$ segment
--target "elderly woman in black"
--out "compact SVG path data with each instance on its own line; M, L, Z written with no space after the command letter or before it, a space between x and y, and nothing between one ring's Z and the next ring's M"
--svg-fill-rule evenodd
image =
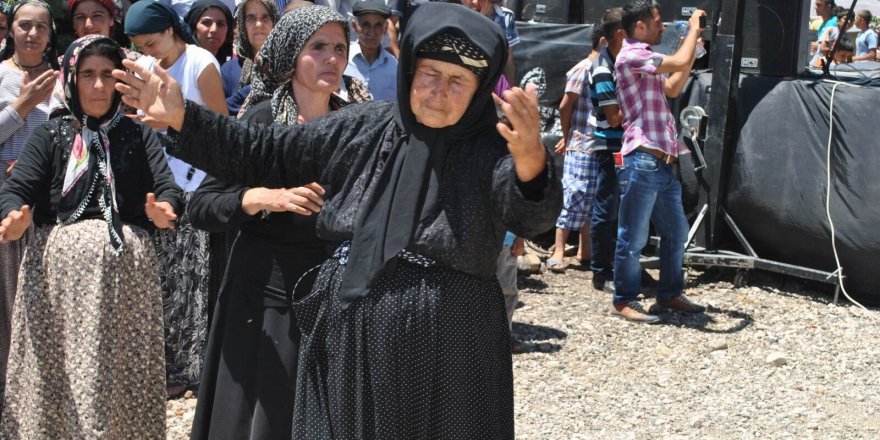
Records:
M270 439L290 438L299 338L291 310L289 294L303 274L324 262L329 255L327 247L316 235L314 213L320 210L322 188L316 184L290 189L251 188L227 184L208 176L192 198L187 209L194 226L215 233L229 232L234 238L210 332L191 439L215 438ZM326 6L310 6L289 12L280 20L256 58L254 86L241 120L266 125L293 125L315 119L348 103L335 94L347 62L348 24L342 16ZM359 81L345 78L347 96L354 102L363 102L369 93ZM331 74L322 75L314 68L320 66ZM304 282L302 291L311 287Z
M507 52L505 37L486 17L457 5L428 2L413 13L402 38L397 103L372 103L349 106L308 124L289 127L245 125L185 103L170 76L139 71L143 80L121 71L113 73L128 84L117 84L129 103L173 127L169 152L195 162L217 177L250 185L288 187L312 181L327 182L335 193L326 200L317 221L318 236L339 246L322 266L310 294L292 305L302 334L294 408L293 439L400 438L513 438L513 384L506 311L494 268L506 229L526 238L551 229L561 205L561 184L539 138L539 119L535 92L515 88L505 93L506 102L497 101L512 125L499 124L491 92L502 70Z
M111 38L92 34L73 42L62 61L62 78L66 110L35 130L25 145L9 179L0 190L0 241L17 240L33 221L36 231L21 267L19 296L14 307L12 347L9 362L8 385L0 438L131 438L164 438L164 371L162 305L156 257L147 229L171 227L182 202L157 137L151 129L116 112L120 101L111 72L122 67L123 52Z

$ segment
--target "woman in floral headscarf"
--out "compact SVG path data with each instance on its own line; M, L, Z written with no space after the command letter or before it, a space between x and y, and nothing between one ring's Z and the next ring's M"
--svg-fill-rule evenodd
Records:
M162 306L156 255L147 230L170 227L183 204L154 131L116 112L120 99L109 72L122 66L123 53L118 45L110 38L94 35L75 40L63 58L62 77L66 111L33 131L9 178L0 191L0 241L17 241L32 222L36 232L21 267L21 293L15 303L8 386L0 438L92 438L99 434L108 438L164 439L164 372Z
M311 283L299 278L329 257L326 246L316 235L315 220L324 190L315 183L299 188L274 190L233 185L208 177L193 197L188 209L194 225L216 233L226 232L235 239L225 271L211 330L191 438L286 439L291 437L293 405L299 337L290 307L292 290L307 291ZM254 89L251 104L242 114L242 120L265 125L275 124L294 125L316 118L346 105L346 101L335 94L347 62L348 28L343 16L324 6L312 6L292 11L280 19L256 58ZM368 94L362 83L346 80L348 97L353 102L363 102Z

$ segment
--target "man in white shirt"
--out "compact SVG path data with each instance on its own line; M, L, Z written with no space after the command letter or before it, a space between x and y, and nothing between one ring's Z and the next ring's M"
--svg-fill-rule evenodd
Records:
M394 101L396 97L396 89L397 59L381 45L392 10L385 5L366 0L357 2L352 8L352 25L358 36L358 41L351 45L349 53L349 63L344 73L348 75L359 79L366 83L374 100L381 101Z

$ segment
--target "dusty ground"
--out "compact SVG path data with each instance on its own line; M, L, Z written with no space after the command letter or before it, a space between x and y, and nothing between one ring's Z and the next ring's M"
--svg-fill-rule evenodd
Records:
M757 438L880 439L880 313L875 309L865 311L848 304L833 306L825 289L777 276L753 273L748 286L735 288L731 271L690 272L688 294L695 301L710 305L708 313L698 316L664 315L662 323L654 325L634 324L609 315L610 296L591 289L589 272L570 268L566 274L545 273L520 278L522 307L516 312L514 330L526 343L530 352L514 356L517 437L523 439L677 439L746 439ZM195 398L168 402L168 439L187 439Z

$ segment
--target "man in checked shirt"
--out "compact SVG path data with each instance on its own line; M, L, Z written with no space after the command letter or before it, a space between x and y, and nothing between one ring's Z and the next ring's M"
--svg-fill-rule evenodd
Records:
M615 62L618 98L623 117L622 167L618 167L618 178L621 188L618 228L618 239L615 253L613 313L629 320L650 323L659 321L658 310L672 309L690 313L702 313L706 308L693 303L683 294L684 284L682 273L683 257L688 225L682 206L681 187L675 168L679 154L687 153L687 149L678 145L675 121L666 100L680 95L692 68L699 35L699 17L706 14L701 10L695 11L690 19L690 31L674 55L666 56L653 52L650 45L660 43L664 27L657 4L647 0L632 0L624 7L622 21L628 35ZM647 242L650 220L660 236L660 275L656 302L647 314L636 301L641 281L640 252Z

